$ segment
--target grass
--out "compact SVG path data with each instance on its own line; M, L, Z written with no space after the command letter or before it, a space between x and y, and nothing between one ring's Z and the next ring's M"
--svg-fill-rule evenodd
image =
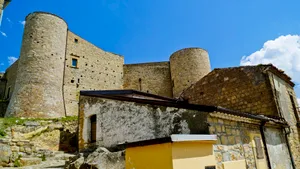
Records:
M2 138L6 136L7 135L5 131L8 128L17 125L24 125L25 122L32 121L46 121L50 120L56 122L66 122L77 121L78 119L78 117L76 116L67 116L67 117L51 119L32 118L29 119L13 117L5 118L0 118L0 138Z

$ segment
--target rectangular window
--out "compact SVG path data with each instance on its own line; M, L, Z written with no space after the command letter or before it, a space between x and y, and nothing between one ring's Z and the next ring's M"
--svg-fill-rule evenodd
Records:
M96 115L92 115L90 118L91 124L91 143L96 142L96 137L97 129L96 131L97 128Z
M76 67L77 69L78 65L78 60L74 58L72 58L72 67Z
M10 90L11 88L9 86L7 93L6 99L9 99L10 97Z

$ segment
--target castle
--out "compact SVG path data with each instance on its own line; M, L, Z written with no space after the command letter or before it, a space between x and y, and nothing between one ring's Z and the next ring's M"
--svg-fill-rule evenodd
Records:
M166 62L135 64L124 64L124 57L119 55L104 51L78 36L69 30L66 22L61 18L53 14L42 12L35 12L27 15L26 20L20 57L16 62L7 69L1 81L1 98L10 100L5 116L30 117L40 117L49 118L78 115L79 90L133 89L168 97L178 97L182 91L200 79L205 75L210 72L210 66L208 54L205 50L198 48L189 48L178 51L171 55L170 61Z
M211 72L208 52L200 48L185 48L172 54L169 61L165 62L133 64L124 64L123 56L104 51L83 39L69 30L66 22L58 16L44 12L35 12L27 15L22 44L20 58L8 68L0 80L0 99L8 102L5 117L54 118L69 116L78 116L78 141L79 149L84 149L93 145L108 147L126 142L141 142L158 139L176 134L208 134L215 135L216 139L214 147L210 149L213 162L219 168L239 168L231 166L242 166L247 169L278 168L297 168L300 164L299 156L300 124L300 117L299 108L294 90L294 84L286 74L272 65L263 65L216 69Z

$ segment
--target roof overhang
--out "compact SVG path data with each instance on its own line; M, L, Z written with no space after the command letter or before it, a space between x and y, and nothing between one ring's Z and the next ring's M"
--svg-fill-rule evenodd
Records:
M195 142L208 143L215 144L217 141L217 135L213 135L195 134L173 134L168 137L167 137L152 139L138 141L128 142L123 143L118 145L118 148L126 148L135 147L146 146L151 145L168 143L183 142Z

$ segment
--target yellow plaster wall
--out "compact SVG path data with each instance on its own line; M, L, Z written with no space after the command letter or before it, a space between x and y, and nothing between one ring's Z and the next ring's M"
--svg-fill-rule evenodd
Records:
M247 169L246 166L246 161L244 160L239 160L237 161L223 162L223 168L226 169Z
M172 145L173 169L204 169L206 165L207 166L216 166L216 161L213 152L213 148L212 143L191 142L174 142Z
M171 143L166 143L164 144L160 144L145 146L135 147L131 148L127 148L125 153L126 165L126 169L172 169L172 160L171 151L172 151L171 147Z

